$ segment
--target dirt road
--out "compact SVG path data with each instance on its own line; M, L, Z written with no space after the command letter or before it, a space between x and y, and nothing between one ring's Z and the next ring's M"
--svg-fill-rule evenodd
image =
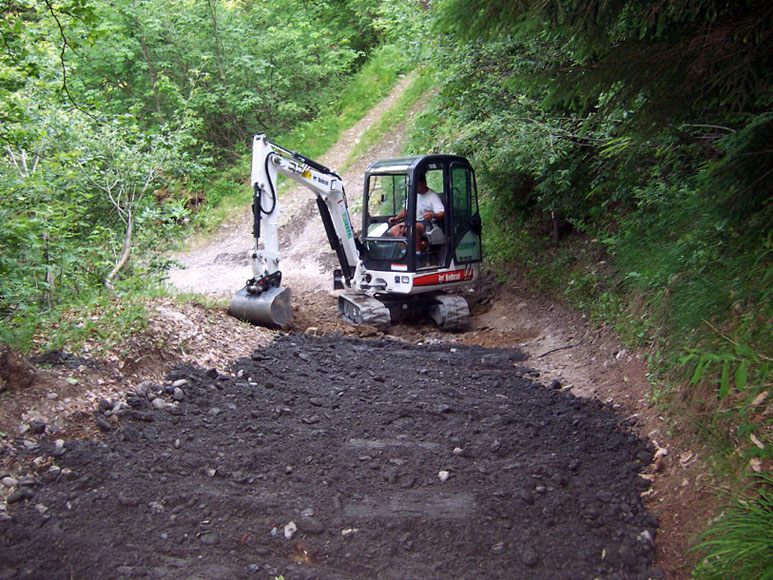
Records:
M695 505L696 473L670 455L662 421L647 402L644 363L570 313L516 285L502 286L488 274L469 295L474 313L469 331L445 335L422 321L392 328L387 335L339 321L329 272L333 259L306 191L284 191L285 281L294 294L294 322L290 335L252 328L195 303L181 308L164 300L155 305L147 340L109 370L63 359L53 366L67 382L45 383L8 402L0 417L0 427L10 431L14 416L23 418L19 434L0 440L0 465L13 465L1 473L7 509L0 509L0 578L327 579L541 578L663 578L687 577L680 563L685 539L685 507ZM250 274L243 253L251 244L247 211L243 219L208 242L176 257L189 268L173 273L172 281L179 289L229 297ZM401 153L401 126L360 159L346 158L361 132L397 99L401 87L320 161L334 168L344 166L350 204L356 205L362 171L369 160ZM152 360L159 341L178 354L169 362ZM662 465L656 476L650 462L656 450ZM174 361L186 363L162 375Z

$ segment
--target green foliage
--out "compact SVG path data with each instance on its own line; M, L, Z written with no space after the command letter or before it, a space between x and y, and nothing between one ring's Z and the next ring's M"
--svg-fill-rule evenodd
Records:
M405 53L401 47L393 45L386 45L375 50L368 61L340 93L337 99L321 110L320 115L311 121L299 124L292 130L275 138L282 145L300 151L311 158L321 155L335 143L344 131L365 115L372 107L386 96L396 83L403 72L413 64L413 58Z
M676 0L654 3L596 0L584 2L546 2L539 0L442 0L439 5L441 29L454 32L466 39L480 35L497 37L537 22L545 30L562 38L568 53L573 54L574 66L556 68L563 99L571 98L592 108L600 95L612 91L629 107L644 96L648 115L644 123L690 117L716 107L744 110L770 107L771 70L768 64L773 58L773 45L769 42L773 16L766 2L744 1L740 2Z
M732 348L718 352L708 352L693 348L688 349L687 354L681 359L680 364L691 369L689 383L696 386L708 378L719 376L717 395L720 399L726 398L730 392L731 385L738 393L744 393L750 391L753 395L760 391L765 384L770 372L771 363L747 345L736 343Z
M585 13L585 6L568 5L562 18L552 12L555 4L491 0L465 3L448 0L440 4L437 29L454 31L466 39L478 34L470 22L480 22L488 35L462 44L440 38L432 61L441 87L437 99L418 122L410 149L454 151L472 158L483 194L487 255L494 258L516 256L522 266L575 303L638 329L630 335L669 344L675 353L687 345L702 349L704 320L748 336L751 346L765 353L771 344L764 341L764 321L770 319L770 147L770 113L738 114L723 110L669 113L678 123L652 130L655 116L648 107L663 81L635 84L626 72L609 67L612 80L599 91L584 92L582 100L562 84L564 70L581 70L590 77L607 64L605 51L591 54L613 36L626 44L637 37L678 44L689 35L685 23L724 22L746 11L724 7L712 16L701 8L690 12L684 3L672 2L648 15L626 2L605 4ZM744 102L763 103L770 93L751 89ZM661 16L661 29L652 25L650 16ZM643 67L630 55L629 70ZM748 42L762 50L756 37ZM599 274L598 263L610 264ZM595 250L585 245L595 239ZM744 13L750 19L756 7Z
M773 478L768 474L754 475L754 481L746 493L733 500L723 513L700 538L699 544L692 550L703 554L693 573L694 578L702 580L723 580L729 578L740 580L770 580L773 576L773 552L770 547L773 543Z
M99 0L29 0L2 3L0 60L0 217L5 225L0 231L0 339L27 350L40 324L80 300L100 296L103 284L126 290L138 279L146 285L162 275L169 262L163 255L197 211L196 225L207 227L218 220L243 195L247 161L239 161L253 133L266 132L290 145L310 143L309 155L321 153L355 120L385 94L415 57L416 34L425 24L417 15L418 0L293 0L282 3L255 3L126 0L107 2ZM361 67L363 72L354 83L349 80Z
M74 92L103 111L118 114L128 110L145 123L143 129L157 124L187 131L192 147L203 147L219 156L230 153L237 144L246 144L255 133L284 134L302 123L312 120L334 103L351 75L383 37L392 36L397 24L379 16L390 6L398 6L406 12L411 0L325 0L313 3L297 0L280 3L230 3L214 0L193 3L180 0L141 2L124 0L112 3L98 3L99 25L95 33L96 40L80 55Z

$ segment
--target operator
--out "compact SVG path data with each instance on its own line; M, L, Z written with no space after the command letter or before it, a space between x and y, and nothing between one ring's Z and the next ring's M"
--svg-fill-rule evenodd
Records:
M419 177L417 183L417 204L416 213L418 218L415 229L416 237L416 250L426 250L428 244L422 240L422 236L429 226L430 221L434 219L440 221L444 220L444 206L440 195L436 192L428 188L425 177ZM394 237L405 237L406 225L398 222L404 221L407 211L407 207L403 207L397 215L390 217L388 221L391 227L388 233Z

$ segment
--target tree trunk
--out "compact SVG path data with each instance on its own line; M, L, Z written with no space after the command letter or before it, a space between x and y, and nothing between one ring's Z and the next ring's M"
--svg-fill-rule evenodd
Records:
M126 230L122 252L116 264L109 274L105 278L104 283L105 287L110 290L114 290L114 286L112 282L114 278L118 273L128 262L130 256L132 235L133 231L133 215L131 211L129 211L127 217L126 226Z

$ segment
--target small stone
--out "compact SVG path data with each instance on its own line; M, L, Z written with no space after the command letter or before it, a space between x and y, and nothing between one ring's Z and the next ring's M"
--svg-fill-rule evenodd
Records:
M528 567L533 567L537 565L539 558L535 550L529 547L527 547L522 550L521 555L521 562Z
M144 381L135 387L135 393L141 396L146 395L148 391L152 386L152 381Z
M168 404L159 397L153 399L152 404L153 407L158 410L162 410L166 408Z
M499 542L492 546L491 550L492 554L499 555L503 554L505 551L505 543L503 542Z
M288 540L292 539L297 532L298 528L294 521L292 521L285 525L283 529L283 533L284 537Z
M44 433L46 429L46 423L41 420L32 420L29 424L29 432L34 435L39 435Z
M300 530L306 533L313 534L320 534L324 532L325 528L321 521L316 518L312 516L302 516L299 521L297 525Z
M18 481L17 479L10 476L8 476L1 479L3 485L9 488L14 487L18 485Z
M215 379L218 378L219 373L217 369L213 367L209 368L206 372L206 376L211 379Z
M550 382L549 387L552 389L557 390L561 389L562 385L562 384L559 380L555 379Z
M190 383L187 379L178 379L172 383L172 387L175 388L180 388Z
M201 534L200 538L201 542L206 545L214 545L219 542L219 538L217 534L213 532Z
M140 502L139 497L125 494L120 492L118 496L118 501L120 505L127 507L137 507Z
M653 543L653 537L650 531L648 530L644 530L637 536L637 540L646 544L652 545Z
M155 501L151 502L150 501L149 507L151 511L151 513L155 514L159 514L165 511L165 508L163 504L159 502Z
M455 447L453 450L453 454L457 456L461 456L464 454L464 450L463 449L459 447Z
M450 477L450 472L446 470L442 470L438 472L438 477L441 482L446 482Z
M97 414L96 421L96 422L101 431L111 431L112 429L112 425L105 420L102 416L98 415Z
M112 403L108 400L104 398L99 400L98 405L98 409L101 413L105 413L111 410L112 410Z
M178 387L175 387L172 396L173 400L178 401L182 401L184 397L184 393L182 389Z
M8 496L7 501L8 505L13 504L24 500L28 500L34 498L34 494L33 490L28 487L19 487L13 492Z

